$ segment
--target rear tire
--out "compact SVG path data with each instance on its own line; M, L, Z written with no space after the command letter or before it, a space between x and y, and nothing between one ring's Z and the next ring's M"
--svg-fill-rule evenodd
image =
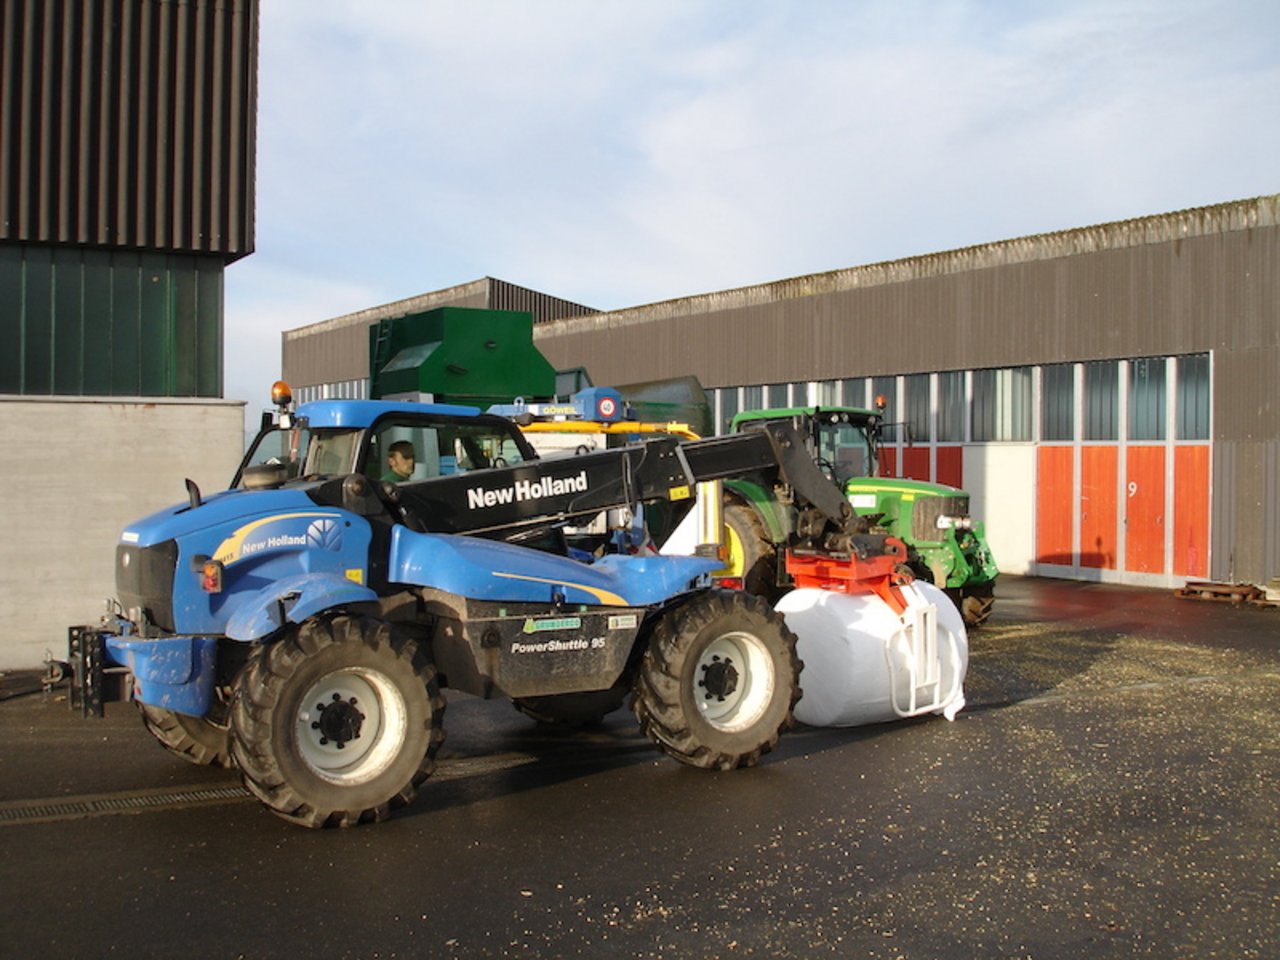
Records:
M208 717L197 717L168 710L137 701L136 703L145 727L166 750L195 765L231 768L233 764L230 753L230 736L224 703L215 703L215 708Z
M274 643L258 647L239 676L231 710L232 751L247 788L281 818L308 827L342 827L385 819L393 809L412 801L418 785L429 775L443 738L442 721L445 704L439 692L435 671L424 650L390 624L370 618L338 616L310 619Z
M777 744L781 731L793 723L792 710L800 695L798 679L802 666L796 653L796 638L782 619L763 599L739 591L711 590L661 615L654 628L635 683L633 708L642 730L661 751L684 763L703 768L725 770L754 765Z
M726 500L723 513L729 561L727 568L730 576L740 577L745 591L773 602L781 593L777 581L778 554L759 515L751 506L736 500Z

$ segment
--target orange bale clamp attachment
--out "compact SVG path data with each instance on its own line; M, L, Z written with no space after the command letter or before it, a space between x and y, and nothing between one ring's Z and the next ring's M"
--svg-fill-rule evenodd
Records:
M906 567L907 551L905 544L897 538L890 537L885 540L885 553L864 558L852 553L847 558L813 555L798 555L788 550L786 557L786 568L797 588L812 588L847 594L874 593L884 600L897 616L906 611L907 603L898 588L914 580Z

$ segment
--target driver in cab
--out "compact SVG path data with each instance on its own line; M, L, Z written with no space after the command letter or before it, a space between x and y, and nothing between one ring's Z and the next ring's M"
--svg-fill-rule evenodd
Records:
M402 440L392 443L388 449L387 464L388 470L383 474L382 481L390 483L402 483L412 478L416 462L414 446L411 442Z

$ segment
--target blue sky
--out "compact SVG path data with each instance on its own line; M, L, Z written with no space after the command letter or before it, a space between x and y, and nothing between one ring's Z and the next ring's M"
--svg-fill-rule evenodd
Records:
M489 275L605 310L1032 234L1280 192L1280 4L1270 0L1087 0L1057 2L728 0L270 0L261 5L256 252L226 271L226 396L247 401L253 421L280 369L280 331Z

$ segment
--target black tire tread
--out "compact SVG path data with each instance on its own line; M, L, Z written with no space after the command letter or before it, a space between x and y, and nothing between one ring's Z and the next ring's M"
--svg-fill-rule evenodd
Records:
M166 750L195 765L229 768L234 766L231 754L229 729L208 719L180 714L166 709L135 701L145 727Z
M983 625L989 618L992 612L994 601L994 596L985 596L972 595L962 598L960 608L966 627L977 627Z
M782 731L794 724L793 710L801 695L798 679L803 665L796 652L796 638L779 615L761 598L741 591L711 590L663 614L654 628L635 682L632 708L643 732L661 751L686 764L702 768L724 770L753 766L776 746ZM777 629L782 646L779 684L785 683L790 672L790 691L785 712L778 723L758 725L733 736L733 746L709 744L698 728L698 722L689 716L681 699L682 668L692 654L691 644L702 631L723 618L743 618Z

